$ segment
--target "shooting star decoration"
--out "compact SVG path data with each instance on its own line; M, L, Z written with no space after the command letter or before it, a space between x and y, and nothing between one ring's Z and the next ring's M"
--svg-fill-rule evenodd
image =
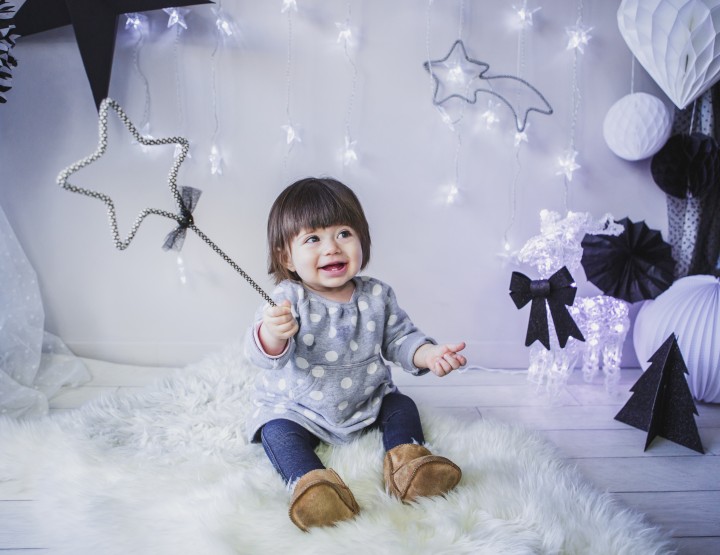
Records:
M176 221L178 226L168 234L163 245L164 250L180 250L184 241L187 229L192 230L253 287L272 307L276 305L261 287L195 225L192 213L201 194L200 190L190 187L182 187L179 192L177 185L178 170L189 152L189 141L182 137L156 138L145 137L141 135L117 102L107 97L101 103L99 109L99 136L97 148L95 152L62 170L57 177L57 183L68 191L80 194L102 201L107 205L110 224L115 246L119 250L125 250L131 243L144 219L149 215L157 215ZM114 110L124 125L138 143L145 146L151 146L175 144L179 152L174 160L168 176L168 183L170 190L178 205L178 214L155 208L145 208L138 215L125 239L121 238L118 227L115 205L112 199L106 194L74 185L69 182L70 176L96 161L106 153L108 141L108 112L110 108Z
M543 95L527 81L519 77L508 75L489 75L490 64L469 57L462 40L458 39L445 57L437 60L430 60L423 63L425 70L429 72L435 83L433 98L433 105L440 106L454 98L475 105L479 93L487 93L493 95L509 108L513 115L517 132L521 133L525 130L529 113L534 111L547 115L553 114L553 109Z

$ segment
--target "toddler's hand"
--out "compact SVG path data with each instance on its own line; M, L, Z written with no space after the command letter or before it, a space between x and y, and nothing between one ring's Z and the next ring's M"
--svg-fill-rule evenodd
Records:
M456 344L434 345L428 345L424 354L426 358L428 368L437 376L442 377L459 368L467 364L467 359L462 355L458 353L466 347L464 342Z
M279 340L286 340L294 336L300 328L291 310L291 305L289 301L285 299L280 305L274 306L269 306L264 310L263 319L261 330L263 329L272 337Z

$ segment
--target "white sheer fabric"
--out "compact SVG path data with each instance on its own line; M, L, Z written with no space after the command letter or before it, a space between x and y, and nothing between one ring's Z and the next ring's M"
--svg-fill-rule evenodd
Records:
M48 400L64 386L75 386L90 380L90 374L81 360L74 356L59 338L44 331L44 312L37 277L14 234L0 206L0 416L8 416L17 418L42 416L48 413Z

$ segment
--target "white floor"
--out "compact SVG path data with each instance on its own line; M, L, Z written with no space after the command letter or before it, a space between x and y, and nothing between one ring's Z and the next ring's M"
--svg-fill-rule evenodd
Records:
M437 407L468 420L485 416L516 423L538 430L557 446L562 456L576 465L598 488L612 492L627 505L645 513L651 522L670 530L677 541L679 553L690 555L717 555L720 551L720 405L697 404L699 415L696 420L706 453L702 455L661 438L656 439L647 452L643 452L646 433L618 422L613 418L630 396L629 388L640 375L639 370L623 370L621 389L624 393L614 398L607 395L601 384L585 384L579 371L573 375L566 390L553 401L527 381L525 373L505 373L471 370L461 374L455 373L442 379L429 375L418 379L400 372L396 376L397 384L420 404ZM53 401L52 412L71 410L104 392L127 388L139 388L170 371L162 368L127 367L99 361L87 361L94 377L92 383L76 390L65 391ZM10 492L0 482L0 555L42 553L52 553L52 546L36 545L31 532L22 526L32 500Z

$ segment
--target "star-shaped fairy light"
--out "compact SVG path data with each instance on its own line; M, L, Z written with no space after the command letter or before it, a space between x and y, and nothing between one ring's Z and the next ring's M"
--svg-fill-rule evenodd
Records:
M574 26L566 28L566 32L568 37L567 50L576 50L584 54L584 48L592 37L591 36L592 27L586 27L579 20Z
M338 30L337 43L344 44L345 47L350 47L353 43L353 34L351 28L347 22L339 22L335 24Z
M92 154L72 164L60 172L56 182L65 189L103 202L107 207L111 230L115 246L119 250L125 250L131 243L144 219L150 215L158 215L177 222L177 228L169 233L162 248L180 250L187 229L192 230L237 272L270 304L274 305L273 301L251 277L246 273L196 226L192 213L202 191L191 187L183 187L178 191L177 182L179 169L189 150L189 141L182 137L156 138L151 139L142 136L116 101L106 97L101 103L99 109L99 135L97 148ZM138 143L147 146L176 144L181 148L181 155L174 159L168 177L169 190L177 202L178 209L177 213L155 208L145 208L138 214L127 236L123 240L119 232L115 205L111 197L101 192L73 185L69 180L71 176L98 160L105 154L108 144L108 113L110 109L114 110L126 128Z
M497 111L499 104L490 100L488 102L487 108L484 112L480 114L480 120L484 122L486 130L492 130L495 126L500 120Z
M528 143L528 138L527 131L531 124L528 122L522 131L516 131L514 135L514 146L517 147L523 142Z
M574 172L581 167L576 161L578 154L578 152L572 149L568 149L561 155L557 158L558 170L555 175L564 175L568 181L572 181Z
M141 34L147 30L148 26L148 17L144 15L139 13L134 12L125 14L126 19L125 26L125 30L131 29L136 32Z
M223 159L221 154L217 145L213 144L211 147L209 158L210 166L212 175L223 175Z
M344 166L346 166L353 162L357 162L358 159L357 154L355 149L357 141L353 141L350 136L346 135L345 138L345 145L342 156Z
M215 23L216 27L223 38L228 38L237 34L237 27L232 18L219 6L214 6L212 10L216 18Z
M293 11L296 12L298 11L298 7L296 1L297 0L283 0L283 4L281 9L281 13L285 13L289 11Z
M72 25L96 106L99 110L101 101L108 96L116 33L119 15L127 13L156 10L161 8L213 3L209 0L38 0L27 0L18 10L14 18L15 32L22 37L60 27Z
M459 202L461 195L461 190L455 182L450 182L439 187L437 194L437 202L444 206L450 206L455 205Z
M532 9L527 8L526 2L524 2L522 6L518 7L513 4L513 9L515 12L519 26L523 28L533 27L533 15L542 8L539 7Z
M189 29L185 20L185 16L189 11L189 9L172 7L173 8L164 8L163 11L168 15L168 19L167 28L170 28L177 25L179 30L181 28L186 30Z
M285 131L286 137L286 144L292 148L296 143L301 143L302 140L298 131L299 130L289 123L280 127Z

